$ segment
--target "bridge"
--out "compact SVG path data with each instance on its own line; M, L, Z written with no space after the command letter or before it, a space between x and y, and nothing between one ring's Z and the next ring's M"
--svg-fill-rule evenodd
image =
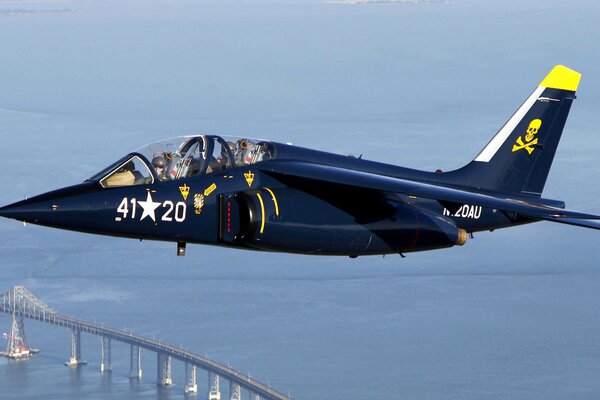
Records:
M157 353L157 385L167 386L172 384L171 370L173 359L185 363L186 378L185 393L197 392L196 368L207 371L209 384L208 400L221 400L220 379L228 380L230 400L241 400L244 389L251 400L291 400L290 396L285 395L249 376L201 355L162 342L129 332L86 321L61 314L51 308L36 297L23 286L16 286L0 296L0 311L13 315L13 326L23 326L23 318L29 319L71 329L71 356L66 365L77 366L85 363L81 357L81 332L101 337L101 354L100 371L111 370L111 341L117 341L131 345L130 379L142 379L141 360L141 349Z

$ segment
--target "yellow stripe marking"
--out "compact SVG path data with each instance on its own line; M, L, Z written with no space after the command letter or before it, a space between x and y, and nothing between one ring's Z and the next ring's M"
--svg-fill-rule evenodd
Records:
M261 208L261 224L260 233L262 234L264 230L265 218L265 210L263 200L261 195L259 194L261 193L256 193L257 196L259 200Z
M279 209L277 200L275 195L273 191L270 189L266 187L264 189L268 191L271 195L275 206L275 212L276 216L279 216Z

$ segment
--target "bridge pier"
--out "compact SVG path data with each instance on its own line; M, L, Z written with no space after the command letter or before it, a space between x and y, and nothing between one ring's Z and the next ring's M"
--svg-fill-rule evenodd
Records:
M67 366L72 367L76 367L80 365L86 365L88 362L81 360L81 330L77 328L72 328L71 343L71 355L70 360L64 363Z
M103 372L112 370L111 353L111 339L105 336L101 336L101 356L100 371Z
M164 353L158 352L157 355L157 385L164 386L168 386L172 384L172 360L170 356Z
M140 347L132 344L130 351L130 371L129 378L132 379L138 379L138 380L142 378L141 359L141 351Z
M230 400L242 400L241 391L241 386L237 383L230 381Z
M211 372L209 372L208 375L208 380L209 378L208 385L209 388L208 393L208 400L220 400L221 398L220 387L220 379L219 375Z
M10 334L4 334L4 335L8 342L7 347L5 352L0 353L0 355L15 359L27 358L38 353L38 350L29 348L25 334L23 316L22 314L18 314L13 311L12 316L12 325Z
M198 389L196 378L196 366L186 363L185 365L186 383L184 389L184 393L197 393Z

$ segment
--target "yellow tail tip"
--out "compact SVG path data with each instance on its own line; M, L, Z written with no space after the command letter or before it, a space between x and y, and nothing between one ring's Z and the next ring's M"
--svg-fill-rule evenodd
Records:
M541 86L549 88L565 90L572 91L576 91L578 87L581 77L581 73L575 71L563 65L556 65L551 71L544 79L540 84Z

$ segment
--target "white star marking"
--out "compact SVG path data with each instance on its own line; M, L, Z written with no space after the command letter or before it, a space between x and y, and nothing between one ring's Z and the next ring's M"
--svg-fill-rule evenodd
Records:
M147 215L148 216L155 222L156 222L155 214L155 210L159 207L161 203L159 202L154 202L151 196L151 194L148 190L146 201L138 201L137 203L143 208L143 212L141 216L140 221L144 219Z

